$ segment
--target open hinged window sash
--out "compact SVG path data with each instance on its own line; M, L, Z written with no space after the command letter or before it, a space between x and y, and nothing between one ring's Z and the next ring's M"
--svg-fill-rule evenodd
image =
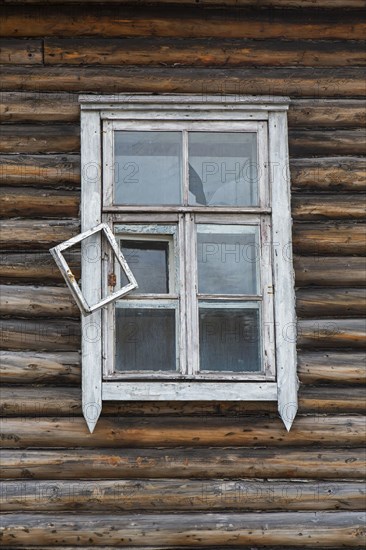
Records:
M135 131L140 122L153 121L199 121L208 122L224 121L230 126L239 121L243 128L247 121L267 121L268 141L268 157L264 159L264 167L269 168L273 211L269 207L269 199L266 208L261 209L250 207L240 208L240 212L264 214L271 214L273 280L275 316L276 355L277 367L276 382L225 381L148 381L140 382L124 380L119 382L105 381L101 379L102 348L98 339L93 340L83 339L83 412L92 432L100 412L102 400L224 400L277 400L279 413L289 430L297 409L296 340L283 336L286 327L296 325L292 263L282 253L281 247L291 244L291 224L286 111L290 99L275 97L209 96L205 97L192 95L182 96L176 95L154 96L134 94L113 96L81 96L82 137L82 216L83 230L99 223L103 212L135 212L140 222L141 206L115 206L107 200L103 208L101 178L87 178L88 167L94 163L103 167L103 187L105 192L113 188L105 183L112 183L111 172L105 169L105 155L102 161L102 148L113 159L113 149L108 143L106 128L103 128L103 121L130 121ZM215 212L219 218L221 212L232 211L236 208L214 207L147 207L158 216L175 216L174 212ZM87 266L88 273L83 273L83 277L96 275L95 266ZM91 420L88 414L89 404L97 411ZM94 324L98 324L99 311L91 315ZM95 200L88 200L91 191ZM83 335L88 326L84 322ZM115 306L109 304L103 311ZM188 175L183 173L183 177L188 181Z
M269 211L270 205L270 193L268 185L268 127L266 121L248 121L242 122L224 121L189 122L181 121L158 122L154 121L144 122L130 120L103 120L103 211L139 211L143 205L150 211L193 211L197 210L207 211L211 209L216 212L225 211L246 211L250 212ZM193 168L190 163L189 148L189 135L197 135L201 133L221 134L225 133L243 135L256 135L256 153L254 159L249 159L249 166L254 166L256 172L255 181L257 188L258 204L254 205L226 206L222 205L190 205L190 172ZM131 158L126 163L116 160L116 132L142 132L146 135L151 132L166 134L181 134L180 147L180 161L181 167L179 171L179 194L180 200L160 204L128 203L124 204L116 201L116 187L122 181L127 181L134 184L138 184L141 176L139 163ZM219 170L230 172L230 167L223 164Z
M128 293L137 287L136 281L121 251L118 246L113 234L107 225L103 223L94 228L84 232L58 245L50 250L76 302L84 316L89 315ZM127 279L127 283L122 288L107 295L96 303L90 305L84 296L75 278L62 253L65 250L89 238L98 233L102 233L106 237L108 244L112 250L115 257Z

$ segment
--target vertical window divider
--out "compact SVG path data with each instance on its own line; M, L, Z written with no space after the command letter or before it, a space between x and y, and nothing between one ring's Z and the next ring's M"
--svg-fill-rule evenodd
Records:
M198 313L197 284L197 254L195 221L193 212L185 214L185 229L186 251L186 278L187 284L185 296L187 301L186 305L187 319L187 366L188 374L193 376L199 372L199 336Z
M183 129L182 134L182 164L183 168L182 172L183 186L183 205L186 206L188 205L189 193L189 171L188 148L188 131Z

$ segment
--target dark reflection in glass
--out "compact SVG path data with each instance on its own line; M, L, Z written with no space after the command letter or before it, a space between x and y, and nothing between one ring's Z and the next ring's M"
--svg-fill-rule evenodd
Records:
M138 205L170 205L181 204L182 142L181 132L172 132L116 131L114 135L115 143L115 195L114 200L115 204Z
M198 292L204 294L258 294L258 275L259 251L256 228L245 233L235 233L235 226L231 226L233 232L210 233L210 226L198 226L197 241L198 283Z
M206 371L237 372L257 372L261 371L260 348L259 313L258 309L244 309L224 308L206 308L202 306L199 312L200 352L200 370Z
M171 309L125 308L116 306L116 371L120 372L141 371L174 371L176 367L175 326L175 310Z
M189 132L189 205L254 206L258 204L257 167L257 133L224 132Z
M138 283L138 288L129 294L141 294L156 293L163 294L169 292L169 281L168 256L169 242L154 241L121 240L121 246L123 254ZM122 285L127 283L127 279L121 269L122 277Z

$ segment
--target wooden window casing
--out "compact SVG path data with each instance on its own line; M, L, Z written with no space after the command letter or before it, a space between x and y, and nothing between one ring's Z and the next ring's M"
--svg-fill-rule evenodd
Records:
M127 295L118 306L124 308L171 308L176 312L176 371L168 370L122 372L115 369L115 303L83 319L82 367L83 389L83 411L90 430L94 429L104 400L207 400L211 401L256 400L278 401L279 414L289 430L297 410L296 344L294 285L291 253L291 226L287 123L288 98L174 96L121 95L117 96L81 96L82 214L82 231L104 222L110 227L116 238L133 238L145 240L169 240L169 292L163 295ZM255 133L257 137L258 204L254 206L189 205L188 136L195 132ZM181 205L160 205L116 204L114 197L114 135L118 131L147 132L180 132L182 137L182 180ZM216 228L230 232L230 228L256 227L259 237L259 292L253 295L237 294L197 294L197 228L211 233ZM210 372L200 370L198 312L199 303L206 309L219 308L218 304L237 310L251 307L260 311L261 369L257 372ZM99 300L110 291L108 274L115 272L112 257L106 250L99 264L82 263L82 288L86 299Z

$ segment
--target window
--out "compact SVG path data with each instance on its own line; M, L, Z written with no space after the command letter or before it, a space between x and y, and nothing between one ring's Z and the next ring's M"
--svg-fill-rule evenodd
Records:
M297 407L294 289L291 256L291 225L287 143L286 98L247 98L225 97L123 95L119 96L81 96L82 182L82 228L85 232L102 223L108 226L127 264L127 268L100 234L94 233L88 237L100 253L91 261L88 254L82 253L82 291L86 302L105 304L102 308L83 318L82 368L83 374L83 411L90 430L94 429L104 400L269 400L278 401L279 412L287 428L291 426ZM129 284L128 294L119 292ZM138 287L131 285L134 277Z

